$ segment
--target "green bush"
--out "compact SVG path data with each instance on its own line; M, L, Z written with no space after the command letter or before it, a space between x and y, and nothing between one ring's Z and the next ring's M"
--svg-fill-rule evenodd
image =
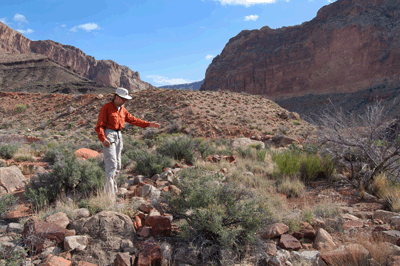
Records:
M213 145L209 142L202 140L198 140L197 143L197 149L200 153L203 159L205 159L209 156L216 153L216 150Z
M157 153L152 154L147 151L140 151L142 152L138 152L134 158L136 162L136 170L138 174L142 174L143 175L152 177L156 174L160 174L164 168L170 167L172 163L172 159L170 158Z
M300 170L300 175L303 180L312 180L317 177L318 174L323 171L322 166L321 167L319 156L315 154L311 155L303 155L301 158L300 167L299 172Z
M219 264L221 261L221 250L228 250L236 255L242 254L248 244L254 241L255 234L264 223L271 217L266 204L249 191L244 189L239 188L234 184L221 183L222 176L212 173L206 173L205 169L197 168L187 168L179 172L178 175L181 181L178 186L181 191L180 195L172 193L165 194L165 198L171 209L172 214L177 218L183 218L186 222L181 225L179 236L183 241L193 244L200 252L203 260L213 260ZM206 252L202 253L203 250L211 247L217 250L212 258L208 257L204 257Z
M238 146L237 150L239 154L242 158L252 158L253 156L252 152L252 148L250 147L245 148L239 147Z
M289 150L287 151L281 152L277 152L273 153L272 158L277 165L280 173L284 175L292 176L296 175L299 171L300 167L299 157L300 155L296 152L294 152Z
M12 144L0 144L0 157L4 158L5 159L10 159L14 156L18 149L19 148L18 145Z
M14 196L13 194L6 194L0 197L0 216L10 210L15 206L17 200Z
M266 157L267 151L266 149L259 149L261 150L257 150L256 153L256 157L258 161L263 162L264 162Z
M73 153L61 152L57 157L57 159L50 173L37 174L37 178L33 178L27 187L25 195L28 200L34 207L39 208L43 207L55 201L63 193L68 194L72 192L87 196L100 190L101 190L104 184L104 170L99 166L99 161L95 159L91 159L83 161L78 160Z
M195 160L194 156L195 142L194 140L186 136L171 136L173 137L163 139L161 145L157 148L157 152L164 156L168 156L177 160L183 160L187 163L193 165Z
M14 110L16 113L21 113L25 112L25 111L27 108L25 104L16 104Z

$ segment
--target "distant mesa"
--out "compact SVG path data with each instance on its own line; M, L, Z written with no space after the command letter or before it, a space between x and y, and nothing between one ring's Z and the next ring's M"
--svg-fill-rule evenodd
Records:
M201 86L204 82L204 78L203 80L196 82L183 84L169 85L161 86L157 88L174 89L180 89L195 90L199 90Z
M266 26L258 30L245 30L229 40L221 54L215 57L207 70L201 90L225 90L262 95L279 102L294 97L304 97L308 95L323 95L355 93L370 89L375 91L371 98L368 91L358 96L371 101L380 87L389 90L399 88L400 52L400 1L384 0L339 0L320 9L314 19L297 26L272 29ZM321 97L303 98L304 110L307 104L314 108L313 103L307 100L318 100L326 103L327 98ZM292 100L289 106L296 107L298 103Z
M124 87L130 90L140 90L152 88L152 85L141 80L139 73L128 68L129 67L119 65L113 61L109 60L95 60L94 57L87 55L77 48L69 45L64 45L50 40L42 41L32 41L26 38L20 33L0 22L0 70L1 78L0 87L18 91L25 86L28 91L41 89L33 85L35 82L43 86L49 86L54 89L55 84L63 84L64 89L72 91L80 89L89 91L101 88L104 90L117 87ZM13 85L16 80L22 77L30 77L25 85L22 81L17 84Z

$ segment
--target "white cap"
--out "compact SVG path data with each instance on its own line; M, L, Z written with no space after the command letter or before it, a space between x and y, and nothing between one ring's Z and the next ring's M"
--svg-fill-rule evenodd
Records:
M131 99L133 98L130 95L129 97L128 90L124 88L117 88L115 94L117 94L119 97L130 100Z

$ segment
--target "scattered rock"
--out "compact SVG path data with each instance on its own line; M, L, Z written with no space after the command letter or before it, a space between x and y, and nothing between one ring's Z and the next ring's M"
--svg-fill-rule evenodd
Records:
M277 237L282 235L288 232L289 231L289 227L286 225L282 223L276 223L266 227L262 232L261 235L264 239L269 239Z
M138 255L138 266L143 266L160 265L162 261L162 250L161 248L152 237L141 244L140 251Z
M68 236L70 237L65 237L64 242L64 250L66 251L70 251L74 250L81 251L85 249L88 243L88 239L87 236Z
M143 186L140 191L140 196L145 199L157 199L160 195L160 191L157 190L154 186L147 184L143 185Z
M6 167L0 167L0 186L1 186L5 189L7 193L11 193L20 188L23 188L27 181L26 179L17 166L13 165L14 166Z
M279 246L284 249L289 250L294 250L296 251L302 248L301 244L296 238L289 234L283 234L280 239Z
M384 222L389 223L391 218L394 217L399 216L399 214L398 213L382 210L376 210L374 213L374 219L378 219L384 221Z
M90 149L84 148L80 148L82 149L79 149L74 152L77 157L85 160L88 159L97 157L99 154L98 152Z
M8 224L8 225L6 230L8 234L9 233L13 232L18 234L22 234L24 230L24 226L22 224L18 223L12 223Z
M43 222L39 220L35 219L31 219L26 222L22 235L22 239L26 246L31 252L35 252L40 253L45 249L49 247L63 242L65 237L75 235L75 231L66 229L53 224Z
M86 218L90 216L90 213L88 209L84 208L79 208L81 209L77 209L73 211L76 216L77 219Z
M61 257L49 255L47 259L40 265L45 266L68 266L72 265L72 262Z
M132 261L131 260L132 256L129 255L129 253L118 253L114 261L114 266L130 266L132 265Z
M261 141L253 140L249 138L236 138L232 140L230 144L231 145L233 149L237 149L238 147L242 148L246 148L250 146L254 146L261 145L259 146L263 149L265 148L265 144Z
M317 230L316 237L314 241L314 248L318 250L325 250L329 251L334 249L336 246L331 235L326 231L323 229L321 228Z

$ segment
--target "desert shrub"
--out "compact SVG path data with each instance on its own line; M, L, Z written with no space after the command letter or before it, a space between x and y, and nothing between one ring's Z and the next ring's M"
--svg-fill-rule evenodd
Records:
M193 164L195 159L194 154L195 142L193 139L186 136L173 136L169 138L165 138L157 149L157 152L164 156L168 156L177 160L183 160L189 164Z
M198 168L188 168L179 172L179 177L181 181L177 186L182 190L179 195L172 193L166 194L165 198L171 209L172 214L178 218L183 218L186 222L181 225L179 236L184 242L192 244L197 248L204 263L208 260L213 260L217 263L220 263L222 250L228 250L236 255L240 254L245 250L245 246L254 241L255 233L259 230L260 226L270 218L268 208L263 201L258 198L248 190L239 188L235 185L225 184L220 183L222 176L214 173L207 173L204 169ZM210 250L210 248L214 250L213 256L207 256L206 250Z
M297 152L293 152L289 150L287 151L281 152L277 152L273 153L272 158L277 165L278 167L279 172L284 175L290 176L294 176L298 173L300 168L299 155Z
M36 208L40 208L53 202L64 193L68 194L72 192L87 196L103 188L104 182L104 172L96 159L91 159L83 161L78 160L74 154L65 151L57 155L51 173L46 173L38 174L36 178L31 179L31 181L28 185L26 190L25 195L29 202Z
M339 165L351 174L351 181L355 187L367 187L373 183L374 178L381 173L385 173L390 179L396 183L400 183L399 168L400 170L400 158L399 119L393 119L390 113L394 106L385 106L377 102L367 107L361 114L353 112L348 114L336 106L331 106L320 116L318 138L317 143L322 145L324 149L332 158L336 158Z
M387 175L383 173L376 176L372 184L372 189L371 187L372 192L378 196L379 198L383 199L387 209L388 209L394 212L400 212L400 186L399 184L392 181L386 176Z
M13 127L15 122L11 121L6 121L0 124L0 129L9 129Z
M250 147L245 148L239 147L237 149L238 154L243 158L251 158L253 157L252 152L252 148Z
M23 244L21 238L16 238L18 239L14 239L14 245L13 247L2 249L4 248L0 247L0 257L1 265L8 266L17 266L24 265L25 263L25 259L27 255L27 253L25 249L20 246Z
M0 144L0 157L1 157L5 159L10 159L14 156L18 149L19 148L18 145L14 144Z
M311 180L315 178L318 174L319 173L323 171L322 167L320 163L319 156L315 154L311 155L305 155L304 153L304 155L300 157L300 170L299 168L301 178L304 180Z
M15 205L17 200L13 194L6 194L0 197L0 216L10 210L14 208Z
M205 159L210 155L215 154L216 152L216 150L214 146L209 142L202 139L197 139L196 141L196 145L197 149L201 155L202 158Z
M266 149L260 149L256 151L256 157L258 161L263 162L264 162L266 157L267 151Z
M136 140L131 136L126 136L128 137L124 137L123 144L124 147L122 151L122 154L127 154L131 152L135 152L137 150L141 150L146 148L146 144L141 140Z
M147 151L141 151L136 154L134 158L136 162L136 170L138 174L140 174L148 176L153 176L162 172L163 169L171 166L172 162L171 158L162 155L158 153L151 153Z
M59 158L64 157L65 154L70 154L74 152L74 151L78 149L74 144L69 143L65 143L58 145L54 143L50 142L49 144L48 142L48 148L47 148L43 158L44 161L50 163L50 164L54 164L57 160Z
M14 108L14 111L17 113L22 113L26 111L27 107L25 104L16 104Z

